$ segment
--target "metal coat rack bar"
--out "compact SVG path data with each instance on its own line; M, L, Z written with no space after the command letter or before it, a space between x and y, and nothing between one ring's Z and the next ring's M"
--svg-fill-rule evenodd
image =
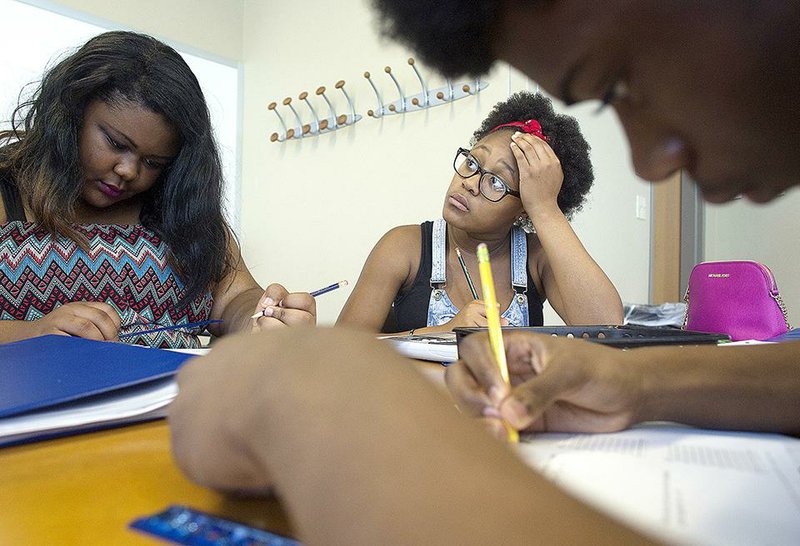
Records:
M413 58L408 58L408 64L414 71L420 86L420 91L413 95L406 95L397 79L388 65L383 70L391 79L396 89L398 98L390 102L385 102L377 87L374 83L369 72L365 72L364 76L369 83L376 97L378 105L375 109L370 109L367 113L370 117L378 118L389 115L410 113L450 103L456 100L475 95L487 87L489 83L479 79L454 82L448 79L445 86L430 90L416 66Z
M320 86L314 94L326 104L328 113L327 117L321 118L317 110L309 99L309 94L306 90L299 94L298 99L304 102L310 113L312 120L308 123L303 123L300 115L293 105L291 96L283 99L282 104L291 114L295 121L292 127L288 126L278 109L277 103L273 102L268 105L268 109L276 114L280 123L281 131L272 133L270 137L271 142L283 142L289 140L317 136L321 134L331 132L354 124L363 118L355 110L354 103L345 89L345 80L339 80L334 87L341 91L349 107L349 113L337 115L333 104L326 94L326 87Z

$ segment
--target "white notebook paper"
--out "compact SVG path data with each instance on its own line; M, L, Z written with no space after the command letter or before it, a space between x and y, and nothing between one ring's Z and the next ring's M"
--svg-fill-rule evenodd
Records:
M532 466L573 494L612 516L655 537L672 543L722 546L785 545L800 545L800 440L780 435L700 430L676 425L649 425L611 434L541 434L520 443L518 452Z
M421 360L449 363L458 359L456 339L456 334L451 332L437 334L403 335L395 335L379 336L379 339L387 340L399 353L406 357Z

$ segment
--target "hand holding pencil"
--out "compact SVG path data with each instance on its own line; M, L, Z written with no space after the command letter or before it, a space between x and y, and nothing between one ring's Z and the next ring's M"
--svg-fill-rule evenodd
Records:
M256 308L256 312L251 317L254 321L253 330L267 329L275 327L305 324L314 324L316 320L316 297L347 285L348 281L344 280L308 293L289 293L281 284L272 284L265 291Z
M291 293L280 284L274 283L267 287L259 301L252 316L253 323L252 330L255 331L286 326L307 325L312 325L316 323L316 303L314 297L310 294L301 292Z
M477 249L482 290L484 295L488 326L490 346L503 380L506 384L510 384L510 380L502 334L500 318L487 245L480 243ZM515 443L519 441L518 431L504 421L503 424L506 430L507 438L509 442Z

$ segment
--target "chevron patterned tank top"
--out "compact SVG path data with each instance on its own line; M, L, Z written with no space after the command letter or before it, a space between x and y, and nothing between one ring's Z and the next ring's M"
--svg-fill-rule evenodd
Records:
M171 330L139 335L135 333L150 329L202 321L209 318L213 301L211 291L201 295L184 307L177 308L184 285L167 262L167 247L153 232L141 225L111 225L89 224L75 226L87 238L89 251L85 252L73 241L63 237L55 239L32 223L13 221L0 225L0 320L37 320L65 303L80 301L96 301L108 303L120 313L122 324L120 334L133 334L125 337L125 342L164 348L199 347L198 330Z

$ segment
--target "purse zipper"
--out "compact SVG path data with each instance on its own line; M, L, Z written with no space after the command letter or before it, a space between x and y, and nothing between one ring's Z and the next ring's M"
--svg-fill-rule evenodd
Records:
M765 276L770 286L770 293L776 295L778 292L778 288L774 276L769 268L763 264L756 262L752 262L759 266L762 272Z

